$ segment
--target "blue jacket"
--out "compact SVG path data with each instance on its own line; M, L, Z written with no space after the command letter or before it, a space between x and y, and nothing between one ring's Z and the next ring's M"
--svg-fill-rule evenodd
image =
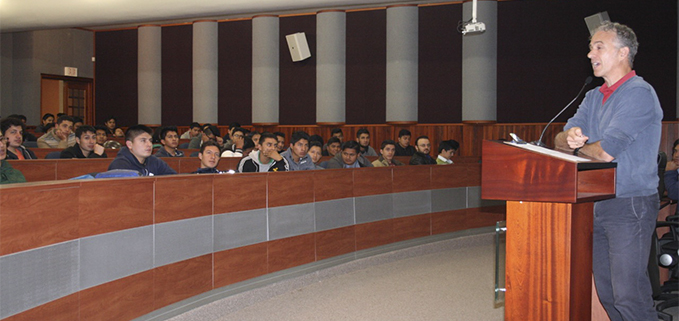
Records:
M126 169L139 171L140 176L147 176L164 175L177 174L176 171L169 167L166 162L152 155L146 158L144 164L140 163L135 156L131 153L127 147L123 147L118 153L116 157L109 166L108 170L119 169Z

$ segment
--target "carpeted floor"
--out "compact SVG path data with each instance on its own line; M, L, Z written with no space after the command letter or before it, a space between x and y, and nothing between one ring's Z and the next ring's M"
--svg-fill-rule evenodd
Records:
M260 300L253 300L251 293L243 293L214 302L171 319L175 321L208 320L226 321L231 320L445 320L503 320L503 308L494 308L494 256L493 235L485 234L440 242L421 246L420 250L430 254L406 254L406 258L398 258L396 253L388 253L365 259L367 267L361 267L347 273L341 273L277 295L266 295L276 290L263 288L255 296L265 296ZM406 249L399 252L416 251L418 249Z

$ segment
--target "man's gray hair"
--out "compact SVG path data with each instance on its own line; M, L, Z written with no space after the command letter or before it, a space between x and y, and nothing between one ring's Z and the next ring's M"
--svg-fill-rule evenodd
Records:
M623 24L608 21L604 21L600 26L596 28L595 33L599 31L609 32L612 31L616 33L616 46L619 48L628 47L629 49L628 61L631 69L633 66L633 62L639 46L636 35L633 30L629 27Z

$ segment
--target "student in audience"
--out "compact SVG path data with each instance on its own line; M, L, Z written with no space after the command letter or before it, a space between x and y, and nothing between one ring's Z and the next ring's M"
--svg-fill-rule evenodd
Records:
M392 140L386 140L382 142L380 150L381 155L378 159L372 162L373 167L397 166L406 165L396 159L394 159L396 147L396 143Z
M280 155L277 150L278 141L275 135L266 132L261 134L259 145L259 150L254 151L240 161L238 168L238 172L266 172L289 171L289 166L287 160Z
M42 119L41 124L37 126L35 132L38 133L45 133L47 132L45 128L46 125L47 127L47 124L54 123L55 118L53 114L49 113L47 113L43 115Z
M309 149L308 154L311 158L312 161L315 166L315 169L326 169L320 165L320 161L322 156L322 143L318 141L314 141L312 140L309 145Z
M125 139L126 147L120 149L117 156L109 166L108 170L121 169L135 170L139 172L141 176L150 176L176 174L176 171L169 167L163 160L152 155L152 130L148 127L144 125L136 125L128 128Z
M410 165L423 165L436 164L436 162L429 154L431 150L431 144L427 136L420 136L416 139L415 144L416 151L413 155L410 161Z
M114 133L114 137L118 137L120 138L125 137L125 132L122 128L118 127L119 128L115 128Z
M348 141L343 143L341 148L341 152L336 154L333 158L328 161L327 167L328 169L339 168L349 168L370 167L374 167L364 156L360 154L360 146L358 142L352 141Z
M223 173L215 168L219 165L220 158L220 148L216 142L212 141L206 141L201 147L198 156L201 162L200 168L192 174L216 174Z
M362 128L357 131L356 137L356 141L359 143L360 147L360 151L361 155L366 156L378 156L375 150L370 146L369 147L370 141L370 135L368 130L364 128Z
M232 136L233 135L233 131L237 128L241 128L241 126L239 122L230 122L229 127L226 139L223 143L222 145L224 150L230 150L234 151L233 147L232 146L234 143Z
M18 170L13 168L6 160L7 154L8 139L0 132L0 184L6 184L26 182L26 180L22 173Z
M102 145L96 144L96 130L93 126L84 125L75 130L76 142L74 146L65 149L60 153L60 158L64 159L79 158L106 158L107 156Z
M406 129L400 129L398 136L398 142L395 152L396 156L411 156L415 153L415 149L413 146L409 145L411 137L411 132Z
M672 158L667 163L665 171L664 178L665 185L669 198L675 201L679 200L679 138L673 143ZM677 206L677 211L679 211L679 206Z
M235 128L230 128L229 133L231 144L230 148L225 148L225 152L231 151L230 155L222 156L228 157L232 157L236 153L243 155L243 148L245 141L245 129L238 127L233 127Z
M222 153L222 157L243 157L243 155L249 155L254 149L255 145L251 138L247 137L245 137L244 139L243 137L243 142L242 147L238 148L236 148L236 151L226 150ZM237 145L233 145L234 147Z
M459 143L454 140L445 140L447 141L442 141L439 145L438 151L439 153L435 162L439 165L444 165L453 164L453 161L451 159L459 148Z
M333 128L331 131L331 137L336 137L339 139L340 143L343 141L343 133L341 128Z
M281 132L274 132L275 137L276 135L277 143L277 148L279 153L283 152L285 149L285 134Z
M78 129L78 128L84 124L84 122L82 118L78 117L72 117L73 119L73 132Z
M75 145L75 135L73 132L73 127L74 121L72 117L65 115L58 118L57 120L55 129L46 133L39 138L37 142L39 148L55 148L64 149Z
M8 142L7 151L7 159L37 159L34 153L22 145L23 141L23 133L25 126L21 120L12 117L4 118L0 124L0 131Z
M255 148L253 149L257 150L257 148L261 134L259 132L255 131L252 131L248 133L247 132L246 136L251 138L255 146Z
M331 156L333 157L341 151L341 142L339 138L335 137L331 137L328 141L326 145L327 146L326 150L323 151L323 156Z
M199 137L202 132L202 128L200 124L196 122L192 122L189 127L189 131L188 131L184 133L180 136L180 139L191 139L195 137Z
M107 135L110 136L115 136L116 124L116 119L114 116L110 116L105 120L104 125L107 129Z
M7 117L8 118L14 118L18 119L24 124L23 141L35 141L38 139L34 135L26 130L27 117L25 115L17 114L13 114Z
M107 140L107 128L101 125L98 125L94 127L96 132L96 143L103 146L104 144Z
M202 144L207 141L211 140L217 143L221 146L217 141L216 137L220 134L219 130L216 126L208 124L203 125L203 130L201 135L193 138L191 140L189 143L189 149L199 149Z
M315 166L310 155L308 155L310 137L305 131L297 131L292 134L291 139L290 147L281 154L288 162L291 171L306 170L314 170Z
M162 147L156 152L155 157L183 157L185 156L183 151L177 149L179 144L179 137L177 127L173 126L165 126L160 131L160 140Z

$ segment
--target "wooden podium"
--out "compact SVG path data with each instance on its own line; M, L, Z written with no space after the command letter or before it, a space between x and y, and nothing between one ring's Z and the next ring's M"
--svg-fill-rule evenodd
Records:
M482 199L507 200L506 264L505 320L527 321L566 320L591 320L593 201L615 197L616 164L593 161L578 161L569 156L552 151L529 150L502 142L485 140L482 149Z

